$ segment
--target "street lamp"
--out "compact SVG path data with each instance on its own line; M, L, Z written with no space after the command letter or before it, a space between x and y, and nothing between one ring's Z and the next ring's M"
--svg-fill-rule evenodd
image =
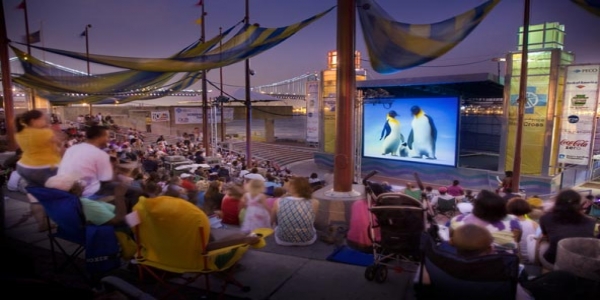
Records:
M87 76L91 76L90 68L89 51L89 28L93 27L92 26L91 24L87 24L82 34L85 38L86 56ZM90 102L89 107L89 115L92 116L92 105Z
M497 58L494 58L490 61L497 62L497 71L498 81L501 82L500 77L501 79L501 62L506 62L506 58L501 57Z

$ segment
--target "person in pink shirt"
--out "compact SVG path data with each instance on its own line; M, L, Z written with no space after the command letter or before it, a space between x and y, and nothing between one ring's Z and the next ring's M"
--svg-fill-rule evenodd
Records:
M267 207L268 205L269 210L272 210L274 202L281 197L285 195L286 191L284 188L280 187L275 187L273 191L273 196L266 199Z
M454 180L452 185L447 187L447 194L448 194L454 197L462 196L464 195L464 191L462 187L458 184L460 184L458 180Z

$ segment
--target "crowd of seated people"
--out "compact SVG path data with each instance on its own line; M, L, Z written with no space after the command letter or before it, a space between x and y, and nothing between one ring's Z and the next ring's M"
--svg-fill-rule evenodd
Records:
M531 299L537 295L544 295L550 288L569 289L579 292L582 280L560 279L566 276L573 276L554 269L559 241L568 238L600 238L600 226L590 213L596 200L593 196L583 197L577 190L565 189L546 202L536 195L526 198L511 191L508 186L499 191L482 190L476 193L459 185L457 180L450 185L434 189L430 186L417 188L414 183L408 182L405 190L397 192L422 200L424 206L432 217L436 215L439 199L454 199L457 205L456 215L449 218L435 218L433 222L442 227L448 226L446 242L454 240L455 247L459 247L455 234L465 227L469 228L475 226L489 235L489 241L481 247L483 255L487 253L510 253L518 256L521 264L536 266L541 276L530 276L525 273L520 279L518 299ZM372 252L371 239L368 235L369 217L367 200L355 201L352 207L350 228L347 238L347 244L358 251ZM375 182L370 185L375 196L389 191L384 189L384 184ZM469 209L458 209L463 203ZM373 228L377 237L379 228Z
M56 174L75 176L82 185L81 195L85 202L98 200L113 193L116 186L128 185L125 195L118 195L118 201L125 201L128 212L140 196L151 197L166 195L192 202L209 216L211 228L238 227L248 232L257 227L272 227L275 231L274 237L277 244L287 246L304 246L313 244L318 239L314 224L319 205L318 201L312 199L312 193L324 183L315 172L308 177L295 176L289 169L280 167L274 163L253 158L249 167L243 155L219 150L215 155L219 163L181 173L165 167L167 157L177 155L186 157L197 164L206 163L205 154L192 135L171 145L163 138L155 142L147 142L139 132L130 129L126 131L126 138L113 138L109 128L93 125L74 135L67 135L70 141L63 144L66 149L59 158L57 173L48 175L46 180ZM502 196L497 193L485 190L475 193L455 181L450 185L436 190L430 187L417 187L410 182L404 192L414 198L425 200L434 206L439 199L454 198L457 204L466 203L473 207L469 210L461 211L446 222L451 233L466 225L477 225L491 234L495 251L506 251L520 255L522 263L541 263L545 269L552 270L555 261L558 241L571 237L593 237L598 234L595 221L583 213L589 207L578 192L566 190L557 195L551 208L543 208L542 200L535 196L524 200L517 194L506 193ZM381 185L381 192L391 192L390 185ZM532 257L530 247L542 248ZM547 247L538 247L546 240ZM120 212L114 216L121 219Z

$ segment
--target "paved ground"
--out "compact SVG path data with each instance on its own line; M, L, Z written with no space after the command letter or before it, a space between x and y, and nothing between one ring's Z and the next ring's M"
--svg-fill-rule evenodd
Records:
M227 294L229 299L392 299L414 299L412 288L412 273L398 273L390 271L387 281L381 284L364 280L364 267L327 261L327 256L333 252L336 246L318 242L312 246L288 248L276 245L270 236L267 240L268 246L259 250L251 249L240 262L244 266L235 274L238 280L252 288L250 292L244 292L234 287L229 287ZM90 289L75 272L69 270L63 274L57 274L53 272L48 240L44 233L37 233L37 226L32 218L24 217L29 212L29 206L23 194L6 191L4 202L5 210L5 237L2 241L2 254L3 285L12 282L6 275L20 275L52 282L52 287L69 287L77 290L65 294L64 290L57 289L64 300L78 292L89 293ZM306 176L316 171L322 178L327 178L328 170L319 169L311 160L289 166L294 174ZM149 293L153 293L153 287L149 284L137 282L135 272L124 268L114 274ZM205 294L203 280L197 280L185 293L196 298ZM30 293L39 292L43 289L31 289L36 284L30 283L10 286L12 290ZM87 299L81 295L76 299ZM73 245L64 244L68 247Z

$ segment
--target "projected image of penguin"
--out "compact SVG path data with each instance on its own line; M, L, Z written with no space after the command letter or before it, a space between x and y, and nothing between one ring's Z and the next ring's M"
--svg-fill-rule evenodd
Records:
M396 157L401 143L404 143L404 138L401 132L401 126L400 122L396 118L397 114L394 110L390 110L386 116L386 121L382 130L380 140L383 140L383 148L382 155L390 154Z
M413 158L421 158L424 156L428 159L437 159L435 154L436 148L437 131L433 119L429 116L418 106L413 106L411 109L413 119L411 123L411 130L408 138L407 145L410 150L410 153Z

